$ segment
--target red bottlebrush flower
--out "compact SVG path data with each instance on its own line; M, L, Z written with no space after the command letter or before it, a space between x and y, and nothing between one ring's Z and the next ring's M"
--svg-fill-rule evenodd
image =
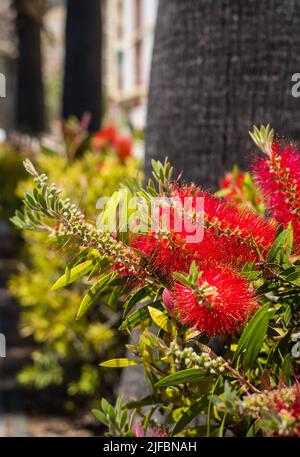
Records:
M264 218L249 209L239 209L213 196L194 185L189 186L180 186L182 187L173 186L173 196L179 198L184 206L184 197L191 197L194 199L200 197L204 198L204 225L206 229L213 229L218 236L222 235L230 238L235 245L244 244L248 246L251 251L250 259L255 255L258 260L257 247L262 255L266 255L269 249L273 243L276 235L276 226Z
M299 252L300 236L300 150L294 145L283 146L279 143L274 142L272 146L272 150L270 154L256 160L253 165L253 172L256 177L257 182L263 193L268 208L275 219L286 227L291 221L294 231L295 243L297 251Z
M172 291L174 301L176 309L181 317L183 323L192 326L196 328L210 337L216 335L233 334L239 330L241 326L245 323L257 307L257 304L247 280L229 268L213 267L206 269L198 280L198 286L194 289L187 286L180 282L176 283Z
M195 246L195 258L201 266L210 263L214 263L226 265L230 265L237 268L243 267L245 263L257 262L259 260L257 252L250 247L245 243L240 243L239 240L233 237L229 237L224 235L218 235L212 228L206 229L203 240Z
M114 139L113 144L120 159L124 160L126 158L131 156L132 154L132 140L128 137L122 136L118 136Z
M143 234L139 235L132 240L131 247L143 252L150 258L150 264L152 264L154 269L164 276L169 276L174 272L188 272L190 264L192 260L191 255L187 255L186 251L184 248L184 242L177 236L170 232L169 235L164 236L160 235L150 234L149 235Z

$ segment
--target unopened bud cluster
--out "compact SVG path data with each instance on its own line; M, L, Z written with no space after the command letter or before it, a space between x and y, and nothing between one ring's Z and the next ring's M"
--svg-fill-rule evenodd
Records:
M195 368L203 370L205 373L214 375L224 373L227 367L227 362L221 357L211 358L208 354L204 352L199 355L191 347L187 347L181 350L175 342L171 342L170 349L168 354L173 356L176 364L180 365L184 364L186 368Z
M259 418L261 427L267 436L299 436L300 432L300 416L299 407L300 393L298 385L294 385L293 387L288 387L258 394L254 394L244 399L240 405L239 412L244 415L250 415L255 418Z
M295 401L297 392L297 386L295 387L285 388L269 391L265 391L261 393L257 394L253 394L247 397L245 397L240 406L241 413L245 412L254 416L258 416L261 415L262 411L266 411L276 408L279 404L286 405L291 405Z
M55 219L58 223L55 230L56 236L63 236L72 237L81 246L86 246L98 250L101 255L109 257L113 259L114 263L125 269L141 279L149 283L155 283L156 277L150 265L145 264L144 260L125 244L119 241L110 234L100 231L93 225L87 222L84 215L75 204L72 204L69 198L61 199L61 190L57 188L55 184L47 185L48 176L44 174L38 175L32 165L28 162L27 167L28 171L33 175L37 187L34 192L34 199L29 194L27 197L28 208L36 213L40 213L45 217Z

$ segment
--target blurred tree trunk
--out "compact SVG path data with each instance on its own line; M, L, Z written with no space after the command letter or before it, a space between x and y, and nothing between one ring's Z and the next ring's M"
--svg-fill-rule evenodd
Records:
M300 102L291 96L291 76L300 69L300 2L291 0L253 0L243 2L239 0L176 0L168 1L160 0L159 6L152 67L146 138L146 172L150 174L150 158L161 159L168 155L177 172L184 171L183 177L214 189L221 175L236 163L245 168L249 162L253 146L248 136L248 130L255 124L270 122L274 128L283 134L299 140L300 136L299 122Z
M18 129L29 133L36 134L42 132L45 128L44 86L43 88L42 65L41 38L41 33L45 4L44 0L15 0L15 5L17 13L16 26L19 47L17 65L16 125Z
M75 116L80 120L85 112L91 113L91 122L89 127L91 131L96 131L100 128L101 120L101 105L102 101L101 84L101 57L102 37L101 14L101 0L89 0L88 4L82 0L68 0L67 5L66 36L66 49L63 105L63 116L65 120L70 116Z
M4 64L4 70L6 77L6 96L3 115L3 126L8 134L15 130L17 127L16 117L17 93L17 58L6 57Z

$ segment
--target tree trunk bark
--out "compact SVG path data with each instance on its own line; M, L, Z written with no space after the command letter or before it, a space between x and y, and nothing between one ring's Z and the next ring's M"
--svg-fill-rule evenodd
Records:
M63 117L66 119L71 116L76 116L79 120L87 112L91 114L90 131L96 131L100 128L101 118L101 47L102 40L101 31L101 9L100 0L89 0L88 4L81 0L68 0L67 5L66 36L66 48L63 105Z
M19 53L17 63L17 72L16 125L19 130L33 134L37 134L45 130L44 97L44 92L42 72L41 32L42 21L30 13L22 0L16 0L15 3L17 11L16 26L18 38Z
M239 0L161 0L159 4L151 77L146 138L146 174L150 174L152 158L162 160L167 155L178 173L183 170L185 179L215 189L222 174L236 163L244 168L250 163L253 146L247 132L253 124L270 123L277 131L296 139L300 139L299 119L300 101L291 95L291 76L300 69L300 35L299 31L300 13L300 2L293 0L251 0L243 2Z

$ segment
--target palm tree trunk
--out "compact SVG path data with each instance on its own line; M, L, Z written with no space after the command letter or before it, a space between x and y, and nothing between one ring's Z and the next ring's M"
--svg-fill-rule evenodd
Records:
M178 173L184 169L184 178L214 189L221 175L235 163L245 168L251 159L252 144L248 136L248 130L255 124L270 122L275 129L296 139L300 139L299 119L300 101L291 96L291 75L300 69L300 36L299 31L300 3L292 0L253 0L243 2L239 0L177 0L167 1L161 0L159 6L152 67L146 138L146 173L150 174L150 159L162 159L167 155Z
M29 2L24 2L24 0L15 0L15 4L17 12L16 25L18 40L17 77L16 118L17 129L33 134L37 134L45 130L45 119L44 92L42 70L42 63L41 40L42 17L38 15L32 14Z
M101 118L101 47L102 43L101 30L101 0L89 0L88 4L81 0L68 0L67 5L66 36L66 48L63 105L63 117L66 119L71 116L75 116L80 120L85 113L89 112L91 116L90 131L96 131L100 128Z

